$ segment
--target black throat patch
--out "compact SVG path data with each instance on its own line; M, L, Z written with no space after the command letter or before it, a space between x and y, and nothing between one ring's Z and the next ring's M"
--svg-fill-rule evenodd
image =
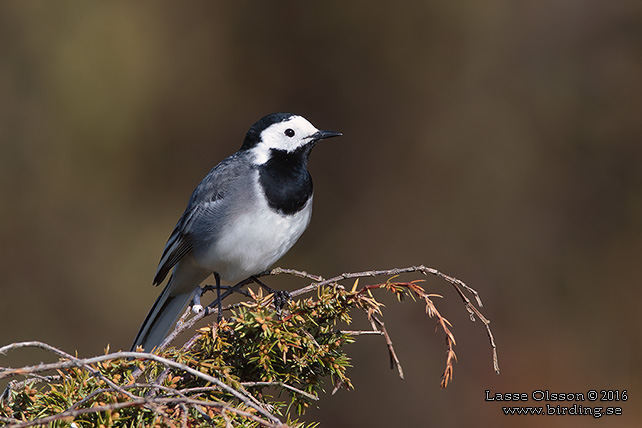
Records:
M265 164L259 166L259 181L265 193L269 206L278 212L287 215L294 215L303 208L313 193L313 185L311 176L307 169L307 162L311 148L309 144L289 153L283 150L271 149L270 158Z

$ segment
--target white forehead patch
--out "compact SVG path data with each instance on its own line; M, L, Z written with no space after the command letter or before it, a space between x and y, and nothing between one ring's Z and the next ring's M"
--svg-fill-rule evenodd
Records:
M273 124L261 132L260 137L260 142L252 150L255 156L254 160L255 164L262 164L268 161L270 150L275 149L291 152L310 141L310 136L319 131L308 120L300 116L296 115L285 121Z

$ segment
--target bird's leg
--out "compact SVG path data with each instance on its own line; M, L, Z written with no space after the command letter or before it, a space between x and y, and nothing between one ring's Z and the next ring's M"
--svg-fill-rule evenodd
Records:
M220 322L222 319L222 306L221 291L220 280L220 276L218 273L214 272L215 282L216 280L217 300L217 307L218 311L217 322Z
M259 285L263 288L270 294L274 294L274 305L276 309L277 313L280 318L281 315L281 311L287 304L291 299L291 295L288 291L284 290L275 290L265 284L261 281L255 276L251 276L250 278Z
M275 290L274 290L270 287L261 281L255 276L250 276L250 279L254 282L258 284L260 286L270 294L276 293L275 292Z
M194 296L192 300L192 311L196 314L200 313L203 309L203 307L201 303L201 297L205 291L205 288L201 288L200 286L197 286L195 290Z
M223 300L232 293L236 292L241 294L247 297L251 297L250 293L244 290L240 289L240 287L236 286L220 285L220 289L226 291L222 296ZM205 285L202 289L202 294L208 291L216 291L216 286L209 285Z

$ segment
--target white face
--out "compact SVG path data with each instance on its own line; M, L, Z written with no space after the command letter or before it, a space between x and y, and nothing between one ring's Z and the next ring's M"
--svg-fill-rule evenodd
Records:
M291 152L304 145L310 142L312 135L319 131L308 120L300 116L295 115L283 122L273 124L261 132L261 141L252 150L256 156L254 160L256 164L264 164L269 158L269 153L271 149L277 149Z

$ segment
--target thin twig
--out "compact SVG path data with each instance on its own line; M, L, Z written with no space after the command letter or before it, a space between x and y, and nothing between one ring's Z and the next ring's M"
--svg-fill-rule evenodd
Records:
M11 424L20 423L21 421L17 419L13 418L9 418L3 417L0 416L0 422L5 422L3 423Z
M278 267L268 271L256 276L278 275L281 274L286 274L312 280L318 282L324 281L323 277L318 275L312 274L306 273L308 272L293 269L283 268Z
M379 331L384 336L389 353L390 359L391 368L397 368L398 373L400 378L404 380L404 375L402 367L400 362L397 356L393 346L392 341L385 327L385 325L376 315L372 314L370 321L374 331Z
M148 393L146 395L147 397L155 395L156 391L155 387L160 386L165 380L171 371L171 367L165 367L165 368L157 378L152 382L151 383L156 386L152 387Z
M179 403L182 412L181 415L181 428L188 428L188 409L185 403Z
M477 309L465 295L457 285L462 285L468 289L472 290L460 281L452 278L450 279L456 280L451 283L460 296L464 303L464 305L470 315L471 321L475 321L475 315L479 318L484 325L487 332L492 350L493 358L493 364L495 372L498 374L500 373L498 362L497 350L493 335L490 326L490 320L484 317L482 313ZM478 297L477 292L473 290L476 297ZM481 307L481 301L478 299L479 306Z
M201 392L205 392L218 391L218 387L195 387L191 388L185 388L177 391L177 390L170 388L166 388L175 393L177 392L181 394L196 394L193 396L197 396ZM197 407L194 408L203 416L208 419L210 418ZM226 412L222 409L221 413L223 416Z
M306 397L311 400L317 401L319 400L318 396L308 393L304 391L282 382L241 382L241 386L242 385L246 387L263 386L278 386L290 390Z
M224 409L222 410L221 411L221 415L223 418L224 419L226 428L232 428L231 420Z
M37 383L44 382L48 383L54 381L61 379L60 375L45 376L41 376L37 374L30 374L25 380L19 381L14 380L10 381L3 392L0 396L0 404L6 403L10 405L11 392L22 389L28 384L33 385Z
M340 330L339 333L342 334L355 336L360 335L378 335L382 336L384 332L380 331L376 331L368 330L363 331L361 330L357 331L345 330Z
M62 357L70 360L75 358L74 356L43 342L37 341L27 341L21 342L14 343L0 347L0 354L4 355L9 351L27 347L33 347L43 349L50 352L57 354Z

